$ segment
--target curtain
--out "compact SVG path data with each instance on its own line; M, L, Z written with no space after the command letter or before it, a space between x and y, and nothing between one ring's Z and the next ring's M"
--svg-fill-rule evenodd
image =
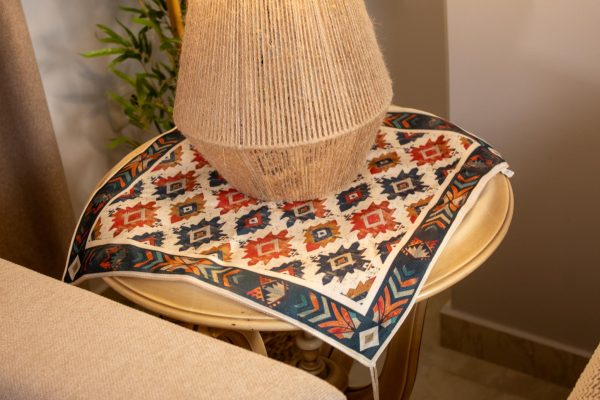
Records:
M0 4L0 257L23 265L53 277L60 277L65 262L67 249L74 224L74 219L63 169L38 69L20 1L16 0L2 0Z

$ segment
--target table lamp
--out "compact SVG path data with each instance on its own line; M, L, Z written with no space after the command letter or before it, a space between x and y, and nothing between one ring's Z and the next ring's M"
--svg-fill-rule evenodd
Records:
M368 15L363 0L189 0L174 114L175 123L219 174L243 194L265 200L305 200L319 197L343 187L358 176L365 164L365 157L374 140L392 98L391 82Z

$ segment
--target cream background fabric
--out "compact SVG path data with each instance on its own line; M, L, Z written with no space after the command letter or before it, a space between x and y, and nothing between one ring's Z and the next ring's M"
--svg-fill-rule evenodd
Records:
M81 289L64 284L0 259L0 361L0 399L175 399L186 398L211 399L344 399L342 393L323 381L297 369L183 328L111 301Z

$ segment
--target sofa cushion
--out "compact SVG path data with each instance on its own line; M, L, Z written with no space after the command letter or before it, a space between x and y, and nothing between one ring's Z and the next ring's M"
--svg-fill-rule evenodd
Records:
M70 286L4 260L0 260L0 399L93 399L97 398L124 399L170 399L187 398L210 399L344 399L342 393L325 382L297 369L148 315L84 290Z

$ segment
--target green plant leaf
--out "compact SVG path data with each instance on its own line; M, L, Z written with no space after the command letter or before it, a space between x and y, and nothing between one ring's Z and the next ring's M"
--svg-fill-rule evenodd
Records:
M136 37L130 29L124 24L119 20L117 20L117 23L123 28L127 35L133 47L137 47L138 46L138 42Z
M135 85L137 96L138 101L138 105L141 107L145 103L147 94L148 93L147 88L146 78L146 74L142 73L138 73L137 75L136 73L136 80Z
M119 9L126 12L134 13L139 14L143 14L143 10L142 10L138 8L123 6L119 6Z
M146 26L153 29L158 30L158 28L155 22L154 22L149 19L145 18L134 17L130 19L132 22Z
M116 66L117 65L129 59L133 58L138 57L137 53L133 53L133 52L128 51L123 54L117 57L108 64L108 68L109 70Z
M126 39L122 37L113 30L107 26L100 24L96 24L97 28L101 30L107 37L99 39L102 43L110 43L119 44L127 48L130 44Z
M116 68L109 68L111 72L112 72L118 77L132 86L135 87L136 83L134 78L131 76Z
M124 48L102 48L104 49L100 49L87 52L81 54L83 57L90 58L105 56L110 55L121 54L128 50Z
M87 57L115 56L107 63L109 71L128 85L129 91L121 95L111 92L107 93L111 100L120 107L129 124L147 132L155 129L159 132L171 129L174 125L172 118L181 46L181 40L174 38L170 19L167 13L167 2L163 0L138 0L140 7L119 6L121 11L129 14L126 23L116 19L120 29L114 29L98 23L98 41L111 47L83 53ZM140 145L137 141L126 135L119 135L111 140L108 147L113 148L121 146L134 147ZM127 65L127 71L135 71L131 74L126 73L123 68L117 68L121 63L135 62ZM184 15L186 10L186 0L181 0Z
M107 148L111 150L116 148L121 145L127 145L128 147L135 148L141 145L139 142L127 136L117 136L119 137L112 138L110 139L108 145L107 143Z
M113 92L108 92L108 95L110 99L122 107L125 111L132 110L134 109L134 105L129 101L127 101L124 97L117 94Z

